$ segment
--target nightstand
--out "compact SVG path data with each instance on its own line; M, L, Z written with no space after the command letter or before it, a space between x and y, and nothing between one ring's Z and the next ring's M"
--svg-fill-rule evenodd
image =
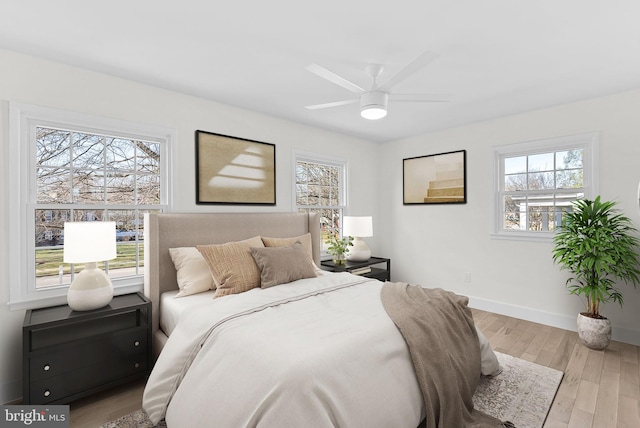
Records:
M321 261L321 269L333 272L344 272L344 271L383 281L390 281L390 258L371 257L369 260L357 262L348 261L343 265L337 265L331 260ZM374 266L377 265L381 265L386 264L385 268Z
M39 309L27 310L23 326L23 404L66 404L77 399L148 375L151 367L151 302L140 293L115 296L107 307L89 311L78 312L65 305Z

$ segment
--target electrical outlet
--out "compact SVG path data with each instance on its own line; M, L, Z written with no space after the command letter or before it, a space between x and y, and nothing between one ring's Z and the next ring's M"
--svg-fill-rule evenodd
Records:
M470 272L465 272L464 275L464 282L469 283L471 282L471 276Z

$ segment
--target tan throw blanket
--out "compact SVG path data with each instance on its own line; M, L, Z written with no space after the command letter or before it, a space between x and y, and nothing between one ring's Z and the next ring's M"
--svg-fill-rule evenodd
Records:
M503 423L497 419L474 409L472 398L481 376L480 347L471 311L468 307L468 298L440 289L428 289L403 283L386 282L382 288L381 297L384 308L399 330L407 343L425 403L427 428L476 427L504 427Z

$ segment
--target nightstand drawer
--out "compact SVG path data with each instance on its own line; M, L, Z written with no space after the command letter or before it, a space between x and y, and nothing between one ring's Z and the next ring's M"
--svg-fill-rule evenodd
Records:
M105 335L96 340L75 346L56 346L43 350L29 359L29 369L30 379L34 381L55 376L84 367L97 364L106 364L114 360L120 360L133 354L146 353L148 345L146 329L137 329L129 332Z
M130 311L96 319L86 320L68 325L55 326L38 328L31 331L30 346L30 351L35 351L47 347L94 337L103 334L120 331L140 326L140 315L138 311Z
M94 364L55 376L30 383L30 390L29 403L34 404L46 404L72 395L81 391L87 391L95 387L104 385L127 377L146 372L147 368L147 356L145 352L136 354L115 360L110 359L99 364Z

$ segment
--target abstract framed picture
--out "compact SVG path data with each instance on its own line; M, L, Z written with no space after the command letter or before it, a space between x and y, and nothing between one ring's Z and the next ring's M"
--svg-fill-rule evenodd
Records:
M198 130L195 134L196 144L196 204L227 204L276 205L275 166L275 145L267 143Z
M403 205L446 204L465 204L467 199L466 184L466 150L456 151L410 158L403 159Z

